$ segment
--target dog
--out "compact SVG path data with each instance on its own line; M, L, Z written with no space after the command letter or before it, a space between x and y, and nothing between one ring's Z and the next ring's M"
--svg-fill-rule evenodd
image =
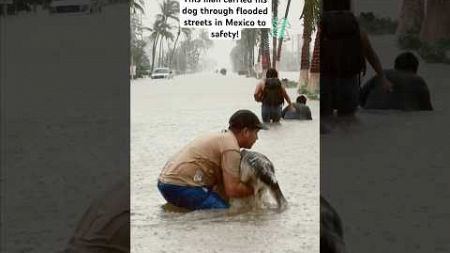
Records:
M344 240L343 228L341 219L336 211L326 199L320 196L320 253L345 253L346 251Z
M275 176L274 167L273 163L268 158L262 154L254 151L242 150L241 153L240 176L241 181L252 186L255 194L247 199L240 199L240 201L244 201L255 207L264 207L264 198L269 191L276 201L279 209L283 209L287 207L287 202L280 188L277 180ZM234 201L232 205L236 205L236 201Z

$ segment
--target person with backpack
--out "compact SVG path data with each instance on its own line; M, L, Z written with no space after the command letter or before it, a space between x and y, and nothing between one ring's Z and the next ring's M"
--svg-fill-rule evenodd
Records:
M254 97L256 102L262 102L261 112L262 114L262 119L264 123L277 123L281 120L282 106L285 99L289 106L293 105L292 104L290 98L278 77L278 73L276 69L269 68L266 73L266 77L263 81L259 82L255 90Z
M392 85L385 77L382 67L377 55L373 49L366 33L361 31L356 18L351 11L351 4L350 0L323 0L323 10L320 23L320 43L321 47L320 58L320 101L321 99L320 112L322 117L332 116L336 110L338 116L354 115L359 104L360 84L361 75L365 73L367 60L379 76L384 92L390 92Z

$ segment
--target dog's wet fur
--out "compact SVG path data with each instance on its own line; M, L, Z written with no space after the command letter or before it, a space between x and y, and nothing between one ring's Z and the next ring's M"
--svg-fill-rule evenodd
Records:
M241 153L241 166L240 164L241 181L250 184L254 189L254 196L253 196L245 201L252 202L252 205L256 207L260 207L264 205L264 195L269 191L276 201L278 208L283 209L287 206L287 202L280 188L277 180L275 176L274 165L267 157L260 153L254 151L242 150Z
M337 212L326 199L320 196L320 253L343 253L347 252L345 248L343 228L342 222Z

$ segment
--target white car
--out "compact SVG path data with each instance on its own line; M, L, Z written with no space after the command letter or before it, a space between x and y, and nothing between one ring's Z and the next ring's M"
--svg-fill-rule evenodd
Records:
M86 14L94 12L100 11L101 8L100 1L94 0L54 0L50 3L49 8L49 10L51 14L62 13L86 13Z
M168 68L155 68L150 77L153 79L169 79L173 78L173 71Z

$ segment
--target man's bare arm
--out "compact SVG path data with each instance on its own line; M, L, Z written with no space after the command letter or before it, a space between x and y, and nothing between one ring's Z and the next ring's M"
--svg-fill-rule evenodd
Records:
M239 178L231 174L224 170L223 173L223 177L225 194L229 197L232 198L239 198L246 197L252 195L253 195L253 188L245 183L241 182Z
M292 104L289 96L287 93L286 89L284 87L282 88L283 96L287 102L289 106Z
M365 32L361 32L361 39L363 50L364 55L367 60L373 68L376 73L380 76L383 89L387 91L392 91L392 83L388 80L387 79L384 74L381 63L377 55L373 49L366 33Z

